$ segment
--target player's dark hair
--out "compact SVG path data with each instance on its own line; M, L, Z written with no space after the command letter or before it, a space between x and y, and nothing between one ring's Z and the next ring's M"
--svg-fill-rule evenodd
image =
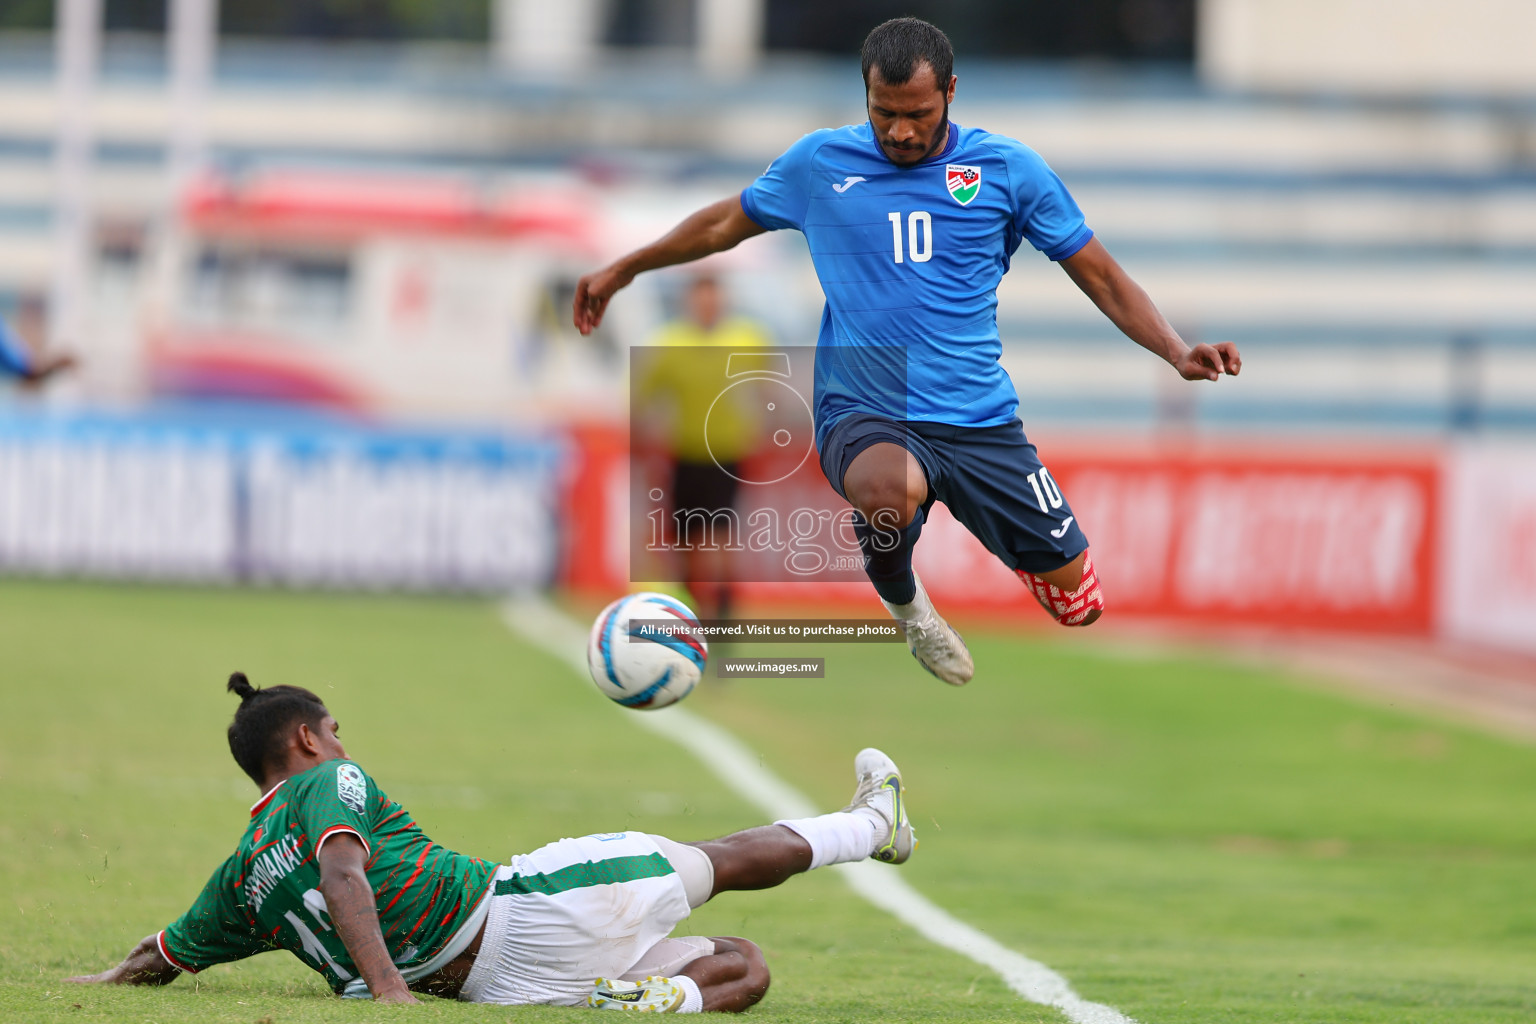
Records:
M287 732L298 722L317 730L328 711L319 697L308 689L290 685L280 685L263 688L254 687L243 672L235 672L229 678L226 689L240 696L241 703L228 730L228 740L231 752L238 765L260 786L265 779L269 768L278 766L284 754Z
M939 91L946 91L953 72L953 47L944 32L929 22L913 17L902 17L889 20L875 27L865 39L861 52L862 74L867 91L869 85L871 69L877 69L884 83L902 85L909 81L924 62L932 68Z

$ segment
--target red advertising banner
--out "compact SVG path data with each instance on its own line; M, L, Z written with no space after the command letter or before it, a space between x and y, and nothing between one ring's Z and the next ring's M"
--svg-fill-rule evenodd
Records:
M1111 614L1292 627L1427 634L1435 623L1441 453L1386 450L1286 449L1249 445L1191 449L1128 445L1114 449L1049 446L1044 459L1090 541ZM587 430L578 435L587 459L570 492L571 557L566 580L576 587L620 592L629 586L623 549L628 533L623 447L608 432ZM1017 613L1045 618L1021 583L940 506L934 507L917 548L916 566L936 604L958 613ZM855 605L867 613L875 599L864 584L805 582L743 584L745 599Z
M1260 449L1186 455L1147 451L1127 455L1072 451L1049 456L1047 461L1090 541L1110 612L1312 628L1428 633L1433 621L1436 563L1433 556L1438 518L1438 461L1434 456L1408 461L1375 455L1281 454ZM957 586L950 598L964 600Z

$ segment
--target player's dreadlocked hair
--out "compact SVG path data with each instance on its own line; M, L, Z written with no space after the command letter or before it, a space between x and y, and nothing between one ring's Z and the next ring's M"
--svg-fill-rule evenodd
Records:
M953 72L953 48L945 33L930 23L915 17L902 17L889 20L875 27L866 38L861 49L862 75L867 90L872 68L877 68L883 81L891 85L902 85L908 82L923 62L933 69L938 89L945 92Z
M237 763L258 786L263 783L269 766L276 764L282 757L287 730L299 721L317 730L328 711L320 698L308 689L289 685L281 685L264 688L253 687L244 672L235 672L229 678L226 689L240 696L241 703L228 730L228 739L231 752Z

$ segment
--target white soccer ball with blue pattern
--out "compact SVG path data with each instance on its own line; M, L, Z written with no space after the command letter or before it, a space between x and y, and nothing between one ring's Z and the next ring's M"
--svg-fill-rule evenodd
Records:
M642 592L626 596L608 605L596 618L589 638L588 663L593 680L602 694L625 707L648 710L669 706L687 696L700 681L708 658L707 643L698 632L699 620L684 603L662 593Z

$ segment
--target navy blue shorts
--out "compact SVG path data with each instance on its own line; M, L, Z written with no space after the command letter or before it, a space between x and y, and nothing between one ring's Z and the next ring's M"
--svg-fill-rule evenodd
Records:
M965 427L918 421L900 422L869 414L852 414L835 422L819 454L825 477L846 500L841 481L855 457L876 443L895 443L913 454L923 469L929 486L924 511L936 500L943 502L954 517L1011 569L1035 573L1048 572L1066 565L1089 546L1067 501L1023 432L1021 421L993 427Z

